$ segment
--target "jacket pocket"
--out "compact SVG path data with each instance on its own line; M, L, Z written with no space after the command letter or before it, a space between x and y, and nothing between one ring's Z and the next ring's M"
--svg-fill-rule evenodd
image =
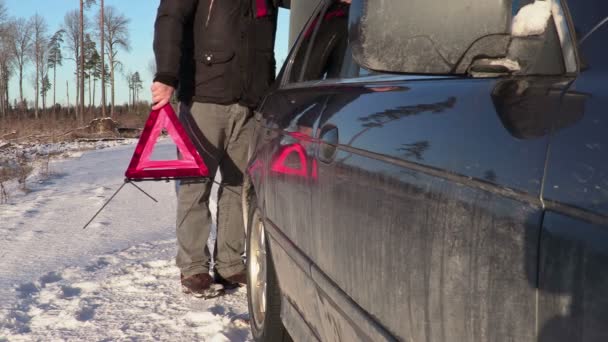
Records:
M226 91L230 90L231 84L231 76L230 78L231 64L236 54L232 51L204 51L197 57L196 82L197 92L205 95L206 96L218 97L225 96Z

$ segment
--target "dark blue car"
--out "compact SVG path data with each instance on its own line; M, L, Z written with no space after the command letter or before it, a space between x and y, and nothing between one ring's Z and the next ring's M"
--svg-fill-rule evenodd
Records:
M604 0L489 0L325 1L316 7L283 66L276 85L257 112L244 201L248 214L248 292L253 336L259 341L478 341L608 341L608 2Z

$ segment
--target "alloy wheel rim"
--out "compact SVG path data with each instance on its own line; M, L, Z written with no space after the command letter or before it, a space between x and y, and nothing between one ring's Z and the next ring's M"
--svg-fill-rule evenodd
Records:
M267 289L266 268L267 262L265 233L264 224L256 213L254 220L255 224L251 233L251 246L250 256L251 260L249 264L249 272L251 279L250 286L252 305L252 313L254 321L257 327L263 326L266 313L266 295Z

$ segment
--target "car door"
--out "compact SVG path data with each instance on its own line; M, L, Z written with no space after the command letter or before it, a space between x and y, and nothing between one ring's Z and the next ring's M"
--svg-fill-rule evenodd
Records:
M315 216L312 249L308 254L312 262L312 275L319 288L319 308L328 319L324 329L328 338L338 339L350 328L359 333L362 341L371 335L368 322L398 339L417 341L536 341L536 291L538 271L538 247L543 208L540 197L551 127L560 98L570 81L570 77L527 77L519 79L465 79L453 77L418 77L360 73L352 79L331 79L322 74L318 85L331 94L317 125L316 136L317 180L312 185L312 211ZM340 76L351 77L352 63L346 46Z
M604 1L567 1L578 38L580 73L564 98L559 115L559 123L572 122L574 117L581 117L575 124L557 126L552 140L543 195L547 208L543 225L541 244L539 314L539 341L608 341L608 327L605 322L608 315L608 160L606 152L608 147L608 90L605 85L608 80L608 49L606 45L608 38L608 4Z
M305 82L301 82L302 68L318 18L325 7L321 5L316 9L290 55L289 61L279 75L279 82L277 88L267 95L256 116L259 123L256 130L255 155L252 154L248 172L256 186L258 202L262 202L266 230L274 264L282 295L282 318L287 329L293 334L305 329L304 335L320 337L315 327L319 326L322 319L313 298L317 297L316 287L310 275L310 263L305 259L306 251L310 250L310 232L314 215L311 206L311 186L315 180L311 139L313 131L312 125L317 121L323 110L327 97L323 90L308 87Z
M333 47L343 52L346 40L348 11L349 4L338 1L322 1L316 12L302 32L280 76L281 83L277 90L268 95L260 111L262 133L257 135L261 141L255 146L264 146L253 159L249 172L253 178L259 177L263 178L261 187L265 201L266 225L278 278L283 296L282 309L282 320L290 332L299 335L301 331L307 330L318 339L324 341L338 340L351 341L360 339L385 340L391 338L383 329L364 319L363 325L353 329L353 323L336 314L336 306L327 305L318 289L317 283L313 280L311 258L318 246L319 230L323 228L316 225L314 219L317 215L311 205L311 192L318 178L314 138L319 118L325 109L327 102L332 95L330 87L317 87L318 80L335 78L342 70L340 54L333 54ZM329 45L319 50L318 42ZM332 30L324 30L324 24L329 24ZM351 313L361 316L362 312Z

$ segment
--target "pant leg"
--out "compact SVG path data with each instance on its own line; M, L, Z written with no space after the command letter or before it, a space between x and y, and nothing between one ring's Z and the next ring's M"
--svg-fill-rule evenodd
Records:
M245 267L242 258L245 245L245 233L243 222L241 193L242 189L243 177L247 163L247 154L253 126L252 113L249 108L234 104L231 108L229 139L227 145L226 153L219 166L222 173L223 178L218 208L218 227L216 259L218 272L225 278L244 271Z
M211 183L180 181L177 198L177 215L176 230L178 250L176 262L184 276L209 272L210 253L207 244L212 221L209 206L209 199L211 188ZM194 102L191 107L185 106L180 106L180 119L207 166L213 178L218 167L219 161L224 157L230 124L228 107Z

